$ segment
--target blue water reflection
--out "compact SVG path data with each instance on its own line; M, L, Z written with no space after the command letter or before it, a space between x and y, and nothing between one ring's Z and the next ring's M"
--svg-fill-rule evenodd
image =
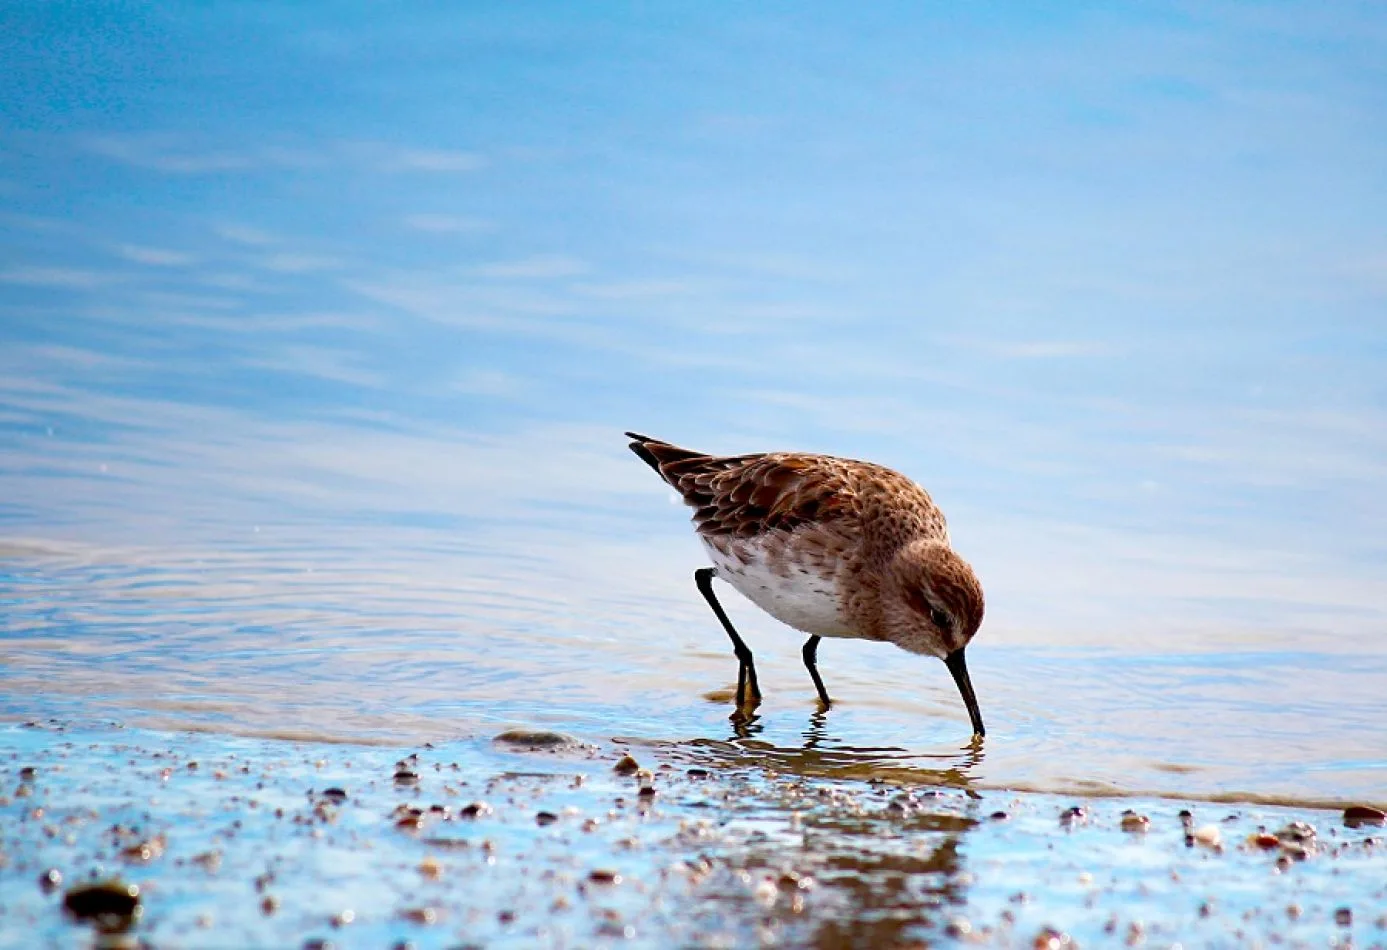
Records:
M1215 8L1051 13L822 9L813 18L711 5L683 11L544 8L145 6L104 10L34 4L6 7L0 63L0 574L6 715L114 714L249 730L364 736L455 734L501 720L662 739L720 735L726 710L699 698L736 672L688 579L700 556L682 521L618 435L631 427L718 452L793 447L875 459L906 470L934 491L987 588L990 615L973 664L994 738L982 770L991 782L1344 796L1380 777L1387 610L1387 373L1383 14L1375 9ZM840 742L928 751L953 741L961 716L941 669L849 643L824 652ZM789 632L734 606L760 652L791 743L810 697Z

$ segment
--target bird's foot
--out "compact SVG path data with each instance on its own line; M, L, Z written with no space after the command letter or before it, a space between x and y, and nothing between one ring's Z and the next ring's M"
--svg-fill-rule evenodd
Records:
M745 722L755 718L757 708L761 705L762 699L759 693L748 693L739 697L730 719L735 722Z

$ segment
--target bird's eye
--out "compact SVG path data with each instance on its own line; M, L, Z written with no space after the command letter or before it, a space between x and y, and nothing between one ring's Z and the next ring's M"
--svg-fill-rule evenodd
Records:
M929 612L932 622L941 629L946 630L950 628L950 617L945 611L937 607L931 607Z

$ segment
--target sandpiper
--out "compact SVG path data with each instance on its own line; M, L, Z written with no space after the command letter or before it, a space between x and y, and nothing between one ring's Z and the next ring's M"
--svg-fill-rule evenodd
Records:
M819 455L781 452L732 456L707 455L629 431L630 447L694 508L693 524L714 565L695 570L695 583L730 637L740 664L736 700L739 712L761 701L753 656L713 594L712 578L721 578L774 618L810 635L801 653L823 706L832 705L817 668L817 649L822 637L889 641L910 652L942 658L960 691L977 737L986 732L965 662L965 650L984 618L984 593L970 565L951 549L944 515L920 486L897 472L872 463Z

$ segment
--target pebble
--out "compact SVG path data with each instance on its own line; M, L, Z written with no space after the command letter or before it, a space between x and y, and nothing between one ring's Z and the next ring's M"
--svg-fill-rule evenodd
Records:
M400 911L400 917L407 921L422 925L432 925L440 919L440 914L438 910L432 907L407 908Z
M636 774L640 769L639 763L628 753L622 756L614 766L613 769L617 774L626 775Z
M1295 841L1281 841L1280 846L1283 853L1281 857L1291 860L1302 861L1307 859L1312 852L1312 849L1306 845Z
M337 787L333 787L324 790L321 794L323 798L335 804L341 804L347 799L348 793L344 789Z
M1351 927L1353 920L1353 916L1351 908L1345 906L1337 908L1334 914L1335 923L1339 926L1344 927Z
M1218 848L1221 843L1221 832L1217 825L1205 824L1191 834L1195 843L1208 848Z
M588 874L588 879L594 883L605 884L618 884L622 882L622 877L619 872L609 869L595 869Z
M394 773L393 778L395 783L401 785L417 785L420 779L418 773L405 768L400 768Z
M1132 833L1143 833L1149 830L1150 820L1147 816L1139 814L1131 810L1127 810L1122 813L1120 824L1121 830Z
M1035 950L1061 950L1072 946L1072 941L1069 935L1050 927L1045 927L1037 934L1032 943Z
M580 744L571 737L554 731L514 729L503 732L494 737L493 743L527 751L552 751L576 747Z
M122 849L120 853L125 860L132 862L148 862L163 855L167 841L163 835L159 835L144 841L135 843Z
M558 815L548 811L539 811L536 816L536 823L542 826L552 824L558 820Z
M1293 821L1277 832L1277 838L1284 843L1289 842L1300 843L1313 842L1317 834L1315 828L1307 823L1299 821Z
M965 918L959 917L951 920L945 929L946 934L955 938L965 937L971 934L973 930L971 922Z
M1375 807L1360 805L1355 805L1345 809L1343 816L1344 824L1351 828L1387 824L1387 813Z
M41 890L46 894L51 893L62 885L63 878L61 872L55 868L49 868L39 876L39 885Z
M139 886L115 880L74 886L66 892L63 903L65 911L76 920L93 923L101 930L127 930L141 914L142 909Z

